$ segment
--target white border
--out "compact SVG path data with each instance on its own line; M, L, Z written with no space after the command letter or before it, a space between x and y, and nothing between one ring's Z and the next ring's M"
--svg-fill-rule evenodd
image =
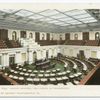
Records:
M0 3L100 3L100 0L0 0Z

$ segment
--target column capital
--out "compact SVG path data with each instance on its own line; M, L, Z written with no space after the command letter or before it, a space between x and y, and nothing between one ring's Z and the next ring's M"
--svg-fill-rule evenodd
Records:
M2 53L2 55L7 55L9 53Z

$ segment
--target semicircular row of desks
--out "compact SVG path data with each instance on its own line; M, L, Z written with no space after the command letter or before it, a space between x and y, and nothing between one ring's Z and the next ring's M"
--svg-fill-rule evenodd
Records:
M89 70L89 66L87 66L85 62L90 63L91 65L95 67L96 65L92 62L88 60L86 60L84 61L86 62L82 61L78 59L73 59L66 57L65 60L70 61L73 65L73 69L78 69L78 63L77 65L76 61L81 64L81 68L83 72L87 73L87 70ZM65 67L67 70L68 65L69 64L65 62L67 61L63 61L65 64L64 68Z
M82 78L83 77L81 77L83 73L81 72L73 73L72 74L70 70L67 70L61 71L61 69L57 68L59 69L45 70L47 71L41 70L40 71L36 70L26 69L27 68L17 66L16 69L11 69L10 72L5 72L4 74L12 79L13 79L20 84L56 84L54 85L62 83L66 85L71 84L69 85L73 84L71 85L75 84L79 84L79 83ZM70 60L74 65L74 67L72 68L76 69L77 67L77 66L74 61L73 61L69 59L66 60ZM66 64L66 68L68 66L68 62L67 64L64 60L62 61Z

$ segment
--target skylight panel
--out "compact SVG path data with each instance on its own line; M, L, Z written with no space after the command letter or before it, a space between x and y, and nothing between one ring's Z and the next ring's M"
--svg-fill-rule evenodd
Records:
M60 19L58 18L68 17L65 15L60 13L54 16L51 16L51 18L55 18L56 20L56 18Z
M54 23L57 24L66 24L63 22L56 22L58 23Z
M72 17L77 18L79 19L87 17L91 17L91 15L87 14L83 14L74 16Z
M37 9L31 9L33 10L30 9L29 11L34 13L38 13L43 12L43 10Z
M44 18L44 17L39 15L36 15L32 16L28 17L28 18L35 19Z
M68 26L70 24L62 24L59 26Z
M74 23L75 22L76 23L80 21L74 20L69 20L66 22L70 23Z
M87 12L84 10L77 10L73 11L66 12L64 13L71 16L81 14L85 14Z
M53 19L48 18L45 18L41 19L38 20L42 21L51 21Z
M87 20L82 22L86 23L96 22L98 20Z
M5 12L0 11L0 16L5 15Z
M83 28L81 27L86 27L88 25L84 24L79 25L77 26L79 27Z
M52 20L54 21L50 21L47 23L56 23L60 21Z
M75 12L79 9L71 9L73 10L69 10L65 11L66 13L69 12Z
M93 23L89 24L91 26L95 26L99 24L97 23Z
M47 16L49 16L54 15L60 13L55 10L48 10L40 13L40 14Z
M57 25L61 25L63 24L57 23L53 23Z
M90 20L97 20L92 17L88 17L90 18L86 18L80 19L81 21Z
M70 22L72 21L68 22L69 23L73 25L74 23L74 25L77 24L82 24L82 22L76 21Z
M64 21L73 20L73 19L69 17L65 17L58 20Z
M69 26L69 28L76 28L76 26Z
M18 10L10 9L2 9L1 11L8 13L12 13Z
M34 14L35 13L29 12L31 11L22 10L18 12L14 15L18 15L24 17Z
M61 25L63 24L57 23L53 23L57 25Z

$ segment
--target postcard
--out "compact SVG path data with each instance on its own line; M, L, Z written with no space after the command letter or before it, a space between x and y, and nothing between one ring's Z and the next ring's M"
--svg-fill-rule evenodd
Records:
M99 87L100 83L100 54L100 4L79 4L71 3L73 4L61 3L7 3L3 4L0 4L0 97L100 97Z

